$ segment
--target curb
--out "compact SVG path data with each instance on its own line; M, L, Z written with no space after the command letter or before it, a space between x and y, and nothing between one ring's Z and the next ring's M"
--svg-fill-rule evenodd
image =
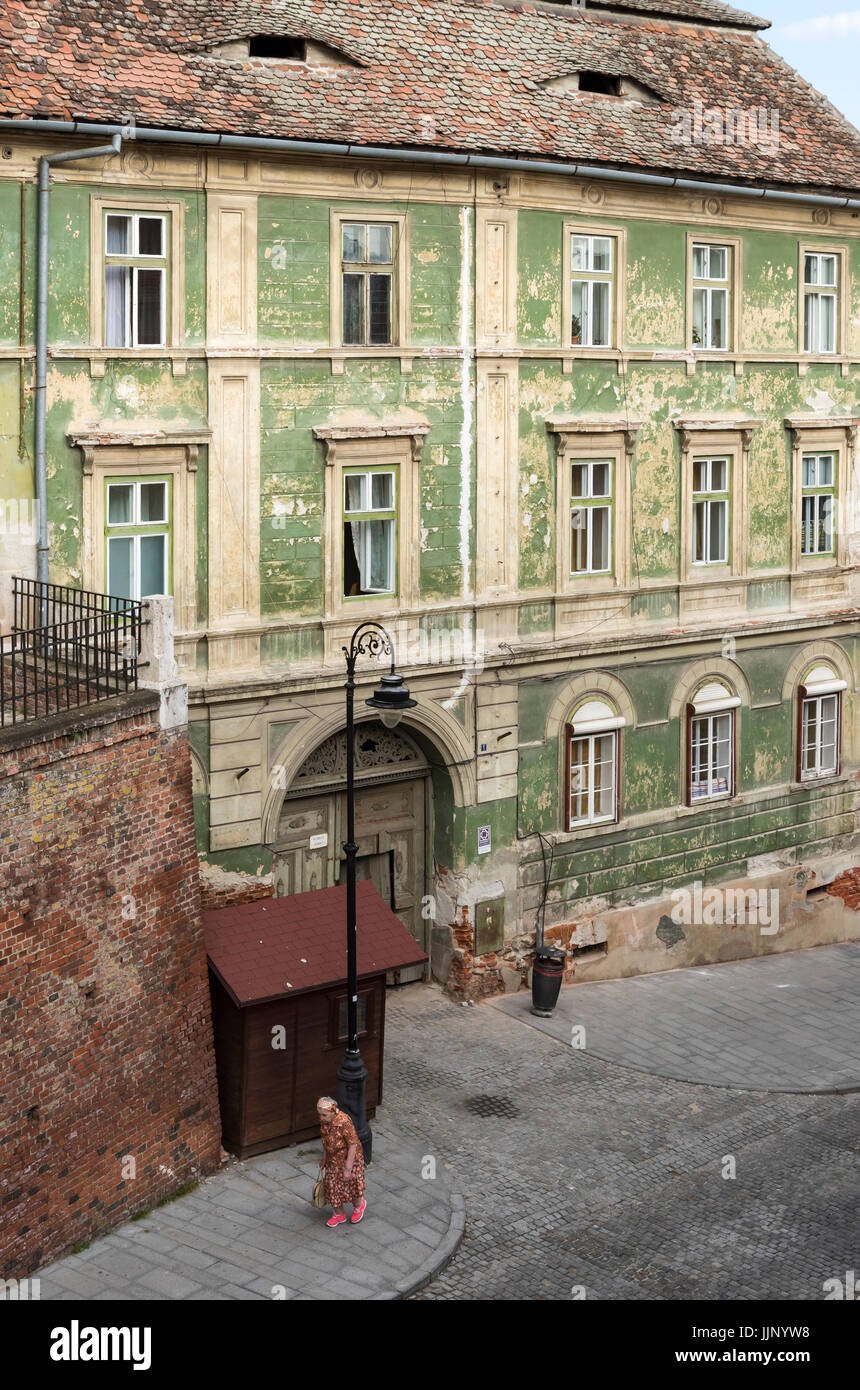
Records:
M376 1294L371 1301L389 1301L405 1299L425 1286L449 1264L461 1242L465 1229L465 1204L463 1196L452 1188L450 1192L451 1214L448 1231L437 1250L424 1261L413 1274L406 1276L396 1284L393 1291L387 1291Z

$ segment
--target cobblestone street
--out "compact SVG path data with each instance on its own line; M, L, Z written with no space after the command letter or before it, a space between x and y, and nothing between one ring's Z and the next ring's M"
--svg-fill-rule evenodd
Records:
M583 1286L589 1299L821 1300L824 1282L858 1267L858 1094L801 1094L735 1090L668 1079L595 1058L491 1005L466 1008L449 1001L437 987L414 985L390 994L386 1046L386 1113L422 1141L453 1177L466 1202L466 1236L447 1269L415 1297L422 1299L569 1299ZM804 994L799 990L794 1012L775 1011L768 1037L773 1058L781 1053L780 1020L838 1048L837 1026L810 1007L804 1017ZM799 954L783 959L781 983L804 968L808 957ZM689 1038L690 1073L695 1075L697 1039ZM761 1010L766 1016L769 985L763 972ZM729 1156L736 1161L736 1178L722 1176ZM746 973L748 990L749 964L711 968ZM565 991L562 1003L581 990L600 991L600 985ZM632 1003L636 980L612 986L629 992Z

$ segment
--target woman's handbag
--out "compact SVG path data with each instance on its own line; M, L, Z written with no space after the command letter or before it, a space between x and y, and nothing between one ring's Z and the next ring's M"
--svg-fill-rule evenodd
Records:
M325 1181L324 1176L322 1173L317 1179L314 1184L312 1196L312 1204L315 1209L320 1209L326 1205L325 1188Z

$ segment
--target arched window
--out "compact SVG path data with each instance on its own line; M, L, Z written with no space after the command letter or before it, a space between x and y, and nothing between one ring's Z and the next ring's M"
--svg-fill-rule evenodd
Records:
M597 697L584 700L573 712L567 726L566 786L566 828L616 822L619 814L619 738L626 721L606 700Z
M688 728L687 747L687 802L690 806L731 797L735 789L735 712L742 702L722 680L712 680L698 687L687 707Z
M848 685L828 663L819 662L807 672L798 691L798 781L807 781L840 774L841 758L842 693Z

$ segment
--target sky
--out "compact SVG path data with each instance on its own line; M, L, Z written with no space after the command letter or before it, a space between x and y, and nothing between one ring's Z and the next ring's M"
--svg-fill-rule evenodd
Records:
M860 129L860 3L856 0L730 0L736 6L772 20L773 28L761 36L815 87L825 95Z

